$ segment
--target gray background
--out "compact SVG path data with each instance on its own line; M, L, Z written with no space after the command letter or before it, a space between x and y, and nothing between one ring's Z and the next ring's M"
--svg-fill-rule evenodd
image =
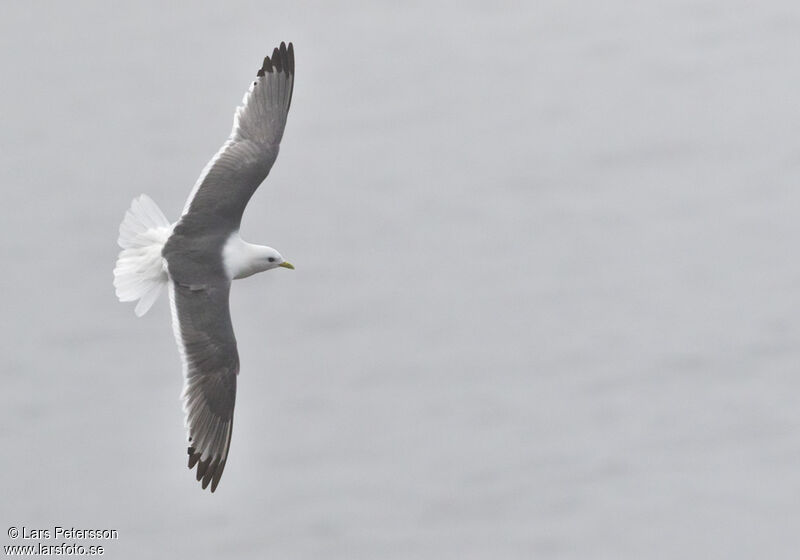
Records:
M107 544L107 557L424 558L795 558L800 548L800 267L798 263L800 14L796 1L577 2L467 3L138 2L130 3L3 2L0 20L2 343L0 522L4 526L116 527L121 538ZM141 320L115 299L111 282L118 225L133 196L147 191L174 220L199 172L230 131L233 112L262 58L281 40L294 40L298 57L295 95L280 158L245 214L243 237L274 246L298 266L237 282L231 297L242 363L231 457L216 495L201 491L186 467L180 368L164 298Z

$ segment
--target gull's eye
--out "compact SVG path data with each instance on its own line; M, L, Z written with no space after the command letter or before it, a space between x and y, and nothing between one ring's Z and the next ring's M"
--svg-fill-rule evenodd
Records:
M268 259L269 263L270 261L271 263L276 261L276 258L272 257L269 257Z

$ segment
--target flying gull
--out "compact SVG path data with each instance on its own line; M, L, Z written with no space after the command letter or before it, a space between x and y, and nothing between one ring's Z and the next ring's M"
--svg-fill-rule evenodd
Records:
M157 299L164 285L168 286L173 328L183 367L184 385L182 395L188 438L189 469L196 467L196 477L204 489L211 483L211 492L215 491L225 466L230 446L239 361L229 310L229 293L232 280L279 267L294 269L275 249L246 242L238 235L242 214L252 195L268 174L277 157L291 101L295 71L293 44L282 42L264 62L235 113L232 132L224 144L203 170L192 190L178 221L171 225L154 201L144 194L134 199L121 224L118 242L121 248L114 271L114 284L119 301L138 301L134 311L138 317L144 315Z

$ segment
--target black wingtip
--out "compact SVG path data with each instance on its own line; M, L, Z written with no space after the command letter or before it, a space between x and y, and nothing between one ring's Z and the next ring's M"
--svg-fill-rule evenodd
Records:
M216 468L213 476L211 482L211 487L210 492L214 493L220 480L226 463L226 459L222 459L219 463Z
M210 458L206 460L201 460L201 453L195 451L194 447L189 447L188 450L189 459L188 464L189 470L197 466L195 475L196 481L201 482L202 489L207 489L210 483L210 491L214 493L219 483L225 467L226 459L220 460L217 458Z
M275 47L271 56L266 56L261 67L257 72L257 77L264 77L266 73L279 72L285 72L290 75L294 75L295 71L295 61L293 43L289 41L288 45L282 41L279 47Z
M269 56L265 56L261 69L257 73L257 77L263 77L267 72L272 74L273 69L272 63Z
M281 53L277 47L273 49L272 61L278 73L282 72L282 58Z

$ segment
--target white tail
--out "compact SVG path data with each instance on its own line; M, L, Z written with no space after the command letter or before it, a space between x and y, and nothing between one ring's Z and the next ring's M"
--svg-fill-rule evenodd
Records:
M117 296L122 302L139 300L135 308L136 315L140 317L146 313L157 299L168 278L163 264L161 252L172 231L172 226L152 199L143 194L134 200L120 225L118 243L123 250L119 253L114 271L114 284Z

